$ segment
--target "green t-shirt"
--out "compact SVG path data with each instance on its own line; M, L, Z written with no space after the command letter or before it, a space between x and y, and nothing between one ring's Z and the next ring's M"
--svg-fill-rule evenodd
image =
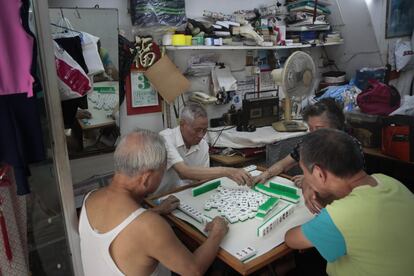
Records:
M384 275L407 276L414 275L414 196L401 182L382 174L373 174L379 185L374 187L366 185L357 187L346 197L335 201L326 207L327 211L335 225L344 238L346 247L346 254L333 262L328 263L327 270L328 275L350 276L365 275Z

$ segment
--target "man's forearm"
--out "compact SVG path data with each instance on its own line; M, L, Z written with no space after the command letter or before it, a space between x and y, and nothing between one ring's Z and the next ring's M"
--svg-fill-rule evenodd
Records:
M150 208L151 211L156 213L160 215L164 214L163 213L163 211L162 207L161 207L158 205Z
M195 259L203 274L205 273L217 255L222 238L220 236L216 235L214 236L209 236L205 242L194 252Z
M203 180L208 179L217 178L225 176L228 176L226 169L223 167L213 167L209 168L201 167L178 166L178 168L174 167L181 179L199 180Z
M285 235L285 241L288 246L289 247L293 249L306 249L312 247L313 247L312 243L304 236L301 230L301 226L297 226L287 231Z
M281 173L285 172L291 168L296 164L296 161L289 155L284 158L280 160L271 166L268 170L268 171L270 175L269 177L272 177L280 174Z

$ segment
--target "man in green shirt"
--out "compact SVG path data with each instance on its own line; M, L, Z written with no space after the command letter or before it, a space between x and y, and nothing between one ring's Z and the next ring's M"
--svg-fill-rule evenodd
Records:
M363 157L355 140L343 132L331 129L320 129L306 136L303 140L300 151L300 165L304 173L304 181L323 198L328 198L332 201L326 205L316 217L303 225L295 227L286 233L285 239L288 246L295 249L302 249L315 247L328 262L327 271L328 275L408 275L414 275L414 195L400 182L390 177L380 174L368 175L363 169Z

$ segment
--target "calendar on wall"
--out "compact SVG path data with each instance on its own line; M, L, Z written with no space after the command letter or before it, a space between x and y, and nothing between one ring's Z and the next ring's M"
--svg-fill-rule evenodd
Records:
M132 107L136 107L157 106L159 103L158 98L158 94L152 86L150 82L145 75L143 71L132 71L131 74L131 100Z
M126 83L127 112L128 115L150 113L157 112L161 112L161 100L157 92L151 84L147 77L144 74L145 70L135 70L131 69L131 72L127 78Z

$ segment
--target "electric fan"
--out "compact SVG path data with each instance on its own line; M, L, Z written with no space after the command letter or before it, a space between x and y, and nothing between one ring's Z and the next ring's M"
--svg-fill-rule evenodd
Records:
M315 65L311 56L303 51L295 51L287 60L283 68L273 70L271 73L272 77L276 84L282 87L285 95L284 110L284 120L272 124L274 129L279 132L287 132L304 131L308 128L301 122L292 120L292 97L304 97L310 94L314 89L316 81L315 77L316 73Z

